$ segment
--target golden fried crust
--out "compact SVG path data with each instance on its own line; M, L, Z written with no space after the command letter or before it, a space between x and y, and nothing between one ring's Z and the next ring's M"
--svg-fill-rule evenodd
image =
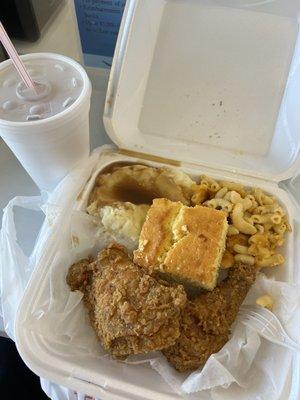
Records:
M124 358L131 354L136 354L159 350L174 344L180 333L180 326L181 312L186 302L186 294L181 286L172 286L167 283L159 282L133 263L121 247L113 245L100 253L93 263L89 264L88 269L93 271L92 276L87 282L86 286L80 287L84 294L84 302L89 311L91 323L104 348L117 358Z
M225 213L205 207L199 206L189 208L178 202L174 203L166 199L156 199L150 208L141 232L138 250L134 252L134 261L139 265L150 270L154 269L165 276L174 280L189 285L198 286L211 290L216 286L219 268L224 250L228 225Z
M149 210L139 238L139 249L134 252L134 262L143 267L149 268L154 267L159 267L166 253L173 244L173 234L170 227L175 217L183 205L179 202L172 202L164 198L159 199L155 199L152 206Z
M197 369L206 362L210 355L216 353L225 345L228 340L228 334L217 335L205 333L199 324L198 318L193 315L194 308L192 302L189 302L184 310L181 327L181 333L180 337L172 347L163 350L163 353L171 364L180 372L192 371Z
M90 258L83 259L76 263L75 263L70 267L66 277L66 281L67 283L70 287L72 291L79 290L81 290L83 286L87 284L90 274L88 269L89 265L92 261L92 257L88 257Z
M234 321L238 312L240 306L247 294L250 288L255 281L257 273L257 267L239 263L230 269L227 278L220 283L212 292L204 293L202 294L193 301L194 313L199 319L199 323L206 333L219 334L223 334L229 331L230 327Z
M235 319L239 309L256 277L257 271L254 266L238 264L230 270L227 278L222 282L213 291L204 293L197 298L188 302L184 310L181 325L181 332L180 336L174 345L162 351L168 360L177 370L181 372L194 370L200 367L206 362L210 355L219 351L227 341L230 333L230 328Z

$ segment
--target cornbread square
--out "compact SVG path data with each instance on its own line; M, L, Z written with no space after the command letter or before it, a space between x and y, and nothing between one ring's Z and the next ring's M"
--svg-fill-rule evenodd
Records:
M226 214L224 212L201 206L188 207L179 202L172 202L166 199L155 199L147 214L146 220L143 226L139 240L139 247L134 253L134 261L143 268L156 271L166 277L181 283L211 290L216 286L220 264L225 247L226 238L228 226Z

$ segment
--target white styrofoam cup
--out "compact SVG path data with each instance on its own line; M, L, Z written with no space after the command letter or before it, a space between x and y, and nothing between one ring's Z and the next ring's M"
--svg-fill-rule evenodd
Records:
M50 53L35 53L22 56L23 61L46 59L53 60L67 64L79 74L82 80L82 90L78 98L69 107L58 113L47 118L37 120L22 122L18 122L0 118L0 135L13 152L39 188L48 191L52 190L63 177L74 168L74 166L89 155L90 148L89 141L89 116L91 92L91 83L83 67L73 60L62 55ZM0 78L3 71L11 66L11 61L7 60L0 64Z

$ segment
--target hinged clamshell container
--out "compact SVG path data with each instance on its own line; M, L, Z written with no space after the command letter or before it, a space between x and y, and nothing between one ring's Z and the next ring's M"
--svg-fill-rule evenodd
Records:
M142 1L129 1L122 25L110 78L104 115L105 128L110 137L119 147L204 166L277 182L292 177L299 168L300 86L300 42L298 38L300 3L296 1L164 0Z
M296 209L287 191L279 188L278 183L295 176L300 166L300 49L299 30L300 2L296 0L127 0L109 81L104 113L104 122L107 133L121 151L112 149L104 151L85 191L85 196L76 207L84 209L84 203L98 172L111 163L120 161L141 162L146 158L151 165L160 165L160 159L182 169L194 177L204 173L210 174L216 178L231 179L249 186L258 186L279 198L286 208L293 228ZM180 399L152 368L143 365L127 365L108 361L104 363L94 358L72 357L72 346L66 343L59 345L36 333L27 323L36 308L38 302L47 301L45 294L49 279L46 263L36 269L29 284L19 311L16 327L18 349L25 361L36 373L65 386L103 399L155 399ZM295 261L300 252L295 245L296 235L295 230L287 240L285 254L287 262L283 270L275 270L274 278L290 282L295 282ZM299 397L299 357L295 355L281 396L282 400ZM187 398L202 399L202 394L196 393Z

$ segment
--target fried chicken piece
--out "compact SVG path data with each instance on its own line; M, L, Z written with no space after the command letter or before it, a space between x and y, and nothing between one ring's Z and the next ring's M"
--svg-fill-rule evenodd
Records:
M241 263L235 265L229 272L227 278L218 285L212 292L204 293L197 297L194 301L195 314L199 320L200 325L206 333L219 334L227 333L235 319L240 307L250 288L256 279L257 269L256 267Z
M162 351L169 361L180 372L195 370L205 363L211 354L218 352L228 340L230 332L230 328L235 319L239 309L256 277L257 272L256 267L244 264L236 264L229 272L227 278L220 283L213 291L202 294L194 300L188 302L183 312L183 316L181 326L181 335L174 345Z
M181 333L179 338L174 345L162 351L169 362L174 366L177 371L182 372L192 371L195 370L205 363L211 354L216 353L224 346L228 339L228 334L218 335L206 333L199 324L199 320L194 314L195 308L193 302L189 301L184 309L181 324Z
M88 257L90 258L83 259L76 263L72 265L69 269L66 280L72 291L79 290L83 291L84 286L86 285L91 274L91 268L89 268L89 266L93 261L93 257Z
M84 294L84 302L89 311L91 323L104 348L117 358L124 358L131 354L145 353L162 349L174 344L180 333L180 326L181 312L186 303L186 295L182 286L173 286L165 282L157 280L146 274L144 270L134 264L125 252L123 247L118 245L112 245L99 253L97 259L91 263L87 260L83 260L71 266L67 276L67 282L73 290L81 290Z

